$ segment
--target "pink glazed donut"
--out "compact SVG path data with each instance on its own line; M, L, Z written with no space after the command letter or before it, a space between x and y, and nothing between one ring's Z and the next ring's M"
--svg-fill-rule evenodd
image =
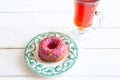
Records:
M64 55L65 56L67 48L66 45L63 40L55 36L53 36L45 38L40 42L39 47L38 54L39 58L41 58L43 60L52 62L56 62L62 59L63 59Z

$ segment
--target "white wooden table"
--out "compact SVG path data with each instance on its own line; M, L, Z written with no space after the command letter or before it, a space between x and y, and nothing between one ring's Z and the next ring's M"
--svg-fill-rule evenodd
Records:
M40 33L51 31L56 31L64 33L69 35L70 30L74 27L73 21L73 0L0 0L0 64L0 80L120 80L120 7L119 9L120 5L119 6L120 1L116 0L101 0L101 1L97 9L101 11L103 15L104 21L104 25L100 28L89 35L88 39L84 41L76 42L79 48L79 56L74 66L68 71L61 75L60 75L53 77L45 77L37 76L26 67L23 57L24 53L24 49L29 40L36 35Z

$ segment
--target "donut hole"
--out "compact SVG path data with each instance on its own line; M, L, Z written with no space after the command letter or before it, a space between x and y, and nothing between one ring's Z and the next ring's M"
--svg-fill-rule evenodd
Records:
M54 39L55 40L51 40L48 44L47 46L49 49L53 49L57 48L58 44L58 41Z

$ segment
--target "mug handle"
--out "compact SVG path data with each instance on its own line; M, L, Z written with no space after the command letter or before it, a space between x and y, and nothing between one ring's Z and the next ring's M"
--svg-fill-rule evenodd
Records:
M96 30L101 27L102 27L103 21L103 17L101 13L102 12L96 11L93 13L93 18L94 16L93 20L93 24L91 26L92 29Z

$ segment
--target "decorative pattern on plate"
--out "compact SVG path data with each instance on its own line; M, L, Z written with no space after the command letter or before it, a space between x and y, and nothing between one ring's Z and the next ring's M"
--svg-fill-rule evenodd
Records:
M41 76L54 76L62 73L68 70L72 67L76 60L78 56L78 49L74 41L68 36L62 33L56 32L45 32L47 33L40 34L34 37L27 45L25 49L24 56L25 61L28 67L34 72ZM37 58L38 52L37 53L38 49L37 49L40 42L43 38L53 36L53 35L59 37L65 42L68 47L68 52L65 58L62 60L58 62L54 62L50 63L51 62L45 62Z

